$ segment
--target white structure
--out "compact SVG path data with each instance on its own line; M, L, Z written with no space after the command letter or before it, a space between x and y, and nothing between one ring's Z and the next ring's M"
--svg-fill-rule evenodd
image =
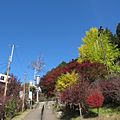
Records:
M0 82L5 83L6 81L7 75L0 73ZM8 76L8 80L10 77L11 76Z
M35 86L35 85L33 81L29 81L29 86Z
M40 80L40 76L36 76L36 84L39 85Z
M29 91L29 99L32 100L32 91Z
M39 102L39 87L38 87L40 80L40 76L36 76L36 90L37 94L36 98L36 102Z
M19 96L22 100L23 96L23 91L20 91L19 94Z

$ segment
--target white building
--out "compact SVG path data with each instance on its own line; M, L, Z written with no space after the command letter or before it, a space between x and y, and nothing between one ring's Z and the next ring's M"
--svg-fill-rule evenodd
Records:
M0 82L5 83L7 76L4 74L0 73ZM11 76L8 76L8 80L10 77Z

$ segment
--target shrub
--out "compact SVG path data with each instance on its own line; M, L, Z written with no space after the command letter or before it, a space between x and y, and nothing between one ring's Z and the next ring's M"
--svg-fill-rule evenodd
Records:
M115 103L120 104L120 76L116 76L114 77L109 78L107 81L102 81L99 83L99 87L100 85L102 92L103 90L103 94L105 98L105 103L112 103L117 104Z
M62 92L60 93L60 97L59 97L61 102L63 103L72 104L70 103L74 104L85 103L84 101L85 101L87 90L88 92L89 82L85 81L80 81L74 85L71 86L66 89Z
M62 68L64 67L59 67L55 69L53 69L53 70L49 72L44 76L43 77L41 80L40 85L43 92L49 97L56 95L55 94L54 92L55 88L56 81L59 76L62 76L60 75L66 73L66 69Z
M6 116L9 118L11 118L15 115L16 111L16 106L17 108L16 103L16 101L11 99L11 100L8 101L5 107Z
M78 73L75 73L75 71L73 71L70 73L67 72L66 74L63 74L59 77L58 77L56 85L56 90L60 92L63 91L65 91L63 90L70 86L74 84L78 81L79 77Z
M2 95L0 98L0 119L2 119L4 115L5 111L4 113L5 109L4 111L3 99L4 99Z
M11 112L14 113L15 113L15 110L18 111L22 110L20 108L20 106L21 104L20 105L21 101L20 103L19 93L21 89L21 84L20 82L15 76L11 75L11 79L10 77L7 90L7 93L5 98L3 97L4 89L4 84L0 84L0 91L1 89L0 96L0 117L2 117L6 114L8 117L12 117L10 116Z
M90 95L87 97L86 102L87 104L94 108L98 108L102 106L104 101L104 97L101 92L102 91L96 90L98 89L94 89L90 91Z
M100 79L105 79L106 75L108 74L107 69L107 68L104 64L96 62L85 61L83 62L76 67L77 71L80 75L82 80L87 80L91 82L95 82L93 81Z
M77 60L72 60L72 61L68 63L64 66L59 66L54 69L53 69L50 71L44 76L43 75L43 79L42 77L41 80L40 85L43 92L49 97L55 96L55 90L56 82L58 78L59 77L63 74L66 74L68 71L70 73L77 68L75 67L78 66L79 62L78 64Z

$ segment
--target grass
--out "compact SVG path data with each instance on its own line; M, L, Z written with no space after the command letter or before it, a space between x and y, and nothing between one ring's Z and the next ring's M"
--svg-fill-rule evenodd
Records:
M104 115L106 114L109 115L107 114L111 115L115 113L118 114L120 113L120 107L115 108L111 108L103 107L101 108L99 108L99 114L104 114ZM97 109L90 109L90 111L97 113Z
M17 113L17 115L11 120L23 120L26 115L32 110L29 109L27 110L26 110L23 112L21 112Z
M120 120L120 106L116 108L105 107L99 108L99 118L98 115L97 109L91 109L93 108L89 109L89 111L85 116L84 114L84 118L81 120ZM64 110L62 115L60 119L61 120L80 120L79 113L77 110L76 113L73 109L73 111L69 109L70 110Z
M116 109L110 108L102 107L104 108L100 108L99 111L99 117L89 118L83 118L83 120L120 120L120 107L114 108ZM72 120L80 120L80 117L74 117L72 118L70 119ZM90 109L91 112L96 113L97 113L97 109Z

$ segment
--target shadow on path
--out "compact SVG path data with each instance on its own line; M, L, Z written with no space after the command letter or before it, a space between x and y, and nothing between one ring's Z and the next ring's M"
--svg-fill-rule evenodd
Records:
M53 111L51 103L50 105L49 102L48 103L44 105L43 109L43 113L42 120L57 120L57 119Z

